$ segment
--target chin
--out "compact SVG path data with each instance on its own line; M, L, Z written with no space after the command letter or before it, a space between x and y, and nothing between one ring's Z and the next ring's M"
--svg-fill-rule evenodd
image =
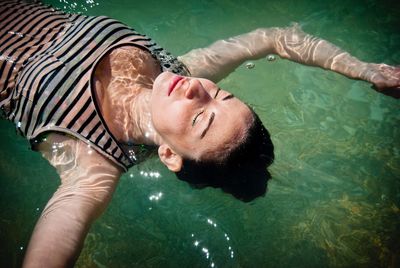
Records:
M163 72L159 74L154 81L153 86L153 91L158 91L163 89L167 90L169 83L169 82L175 74L168 72Z

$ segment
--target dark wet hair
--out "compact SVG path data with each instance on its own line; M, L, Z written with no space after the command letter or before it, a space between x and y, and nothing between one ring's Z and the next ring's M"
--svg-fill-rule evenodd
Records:
M184 159L182 169L176 174L179 179L189 182L194 188L203 188L208 186L220 188L226 192L230 193L237 198L246 202L264 194L267 189L267 181L272 177L267 169L274 161L274 147L268 131L264 126L256 113L252 111L254 119L248 130L246 135L242 142L237 145L222 161L198 161L190 159Z

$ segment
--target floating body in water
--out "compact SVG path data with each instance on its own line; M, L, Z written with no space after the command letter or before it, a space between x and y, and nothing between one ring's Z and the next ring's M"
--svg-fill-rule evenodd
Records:
M266 57L270 61L274 60L271 53L290 60L335 71L351 78L369 81L381 92L399 97L400 69L383 64L364 63L325 41L304 33L296 26L285 28L260 28L249 33L216 42L206 48L195 49L176 59L146 36L136 32L118 21L105 17L91 17L64 13L36 3L31 4L12 1L1 3L0 105L7 119L14 122L19 132L30 140L34 148L42 153L57 170L61 179L60 186L45 208L36 226L27 251L24 265L51 267L72 265L77 258L90 225L102 212L109 202L121 174L140 159L139 145L157 146L161 161L172 171L184 177L196 177L192 181L200 181L205 175L209 183L232 189L236 185L221 178L225 172L238 173L237 185L252 184L241 179L248 169L261 171L256 175L265 176L266 168L273 160L273 147L267 131L250 108L227 91L219 88L216 83L246 61ZM265 191L265 186L257 184L256 195Z

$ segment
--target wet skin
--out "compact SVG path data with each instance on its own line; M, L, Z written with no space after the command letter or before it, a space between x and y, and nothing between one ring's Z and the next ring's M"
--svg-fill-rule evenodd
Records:
M174 151L182 156L200 160L201 159L212 158L215 153L221 150L225 150L243 138L249 125L252 121L252 115L248 106L228 92L219 88L216 84L209 80L201 78L187 77L178 76L172 73L164 72L158 76L154 82L152 94L150 102L153 125L165 143L169 145Z

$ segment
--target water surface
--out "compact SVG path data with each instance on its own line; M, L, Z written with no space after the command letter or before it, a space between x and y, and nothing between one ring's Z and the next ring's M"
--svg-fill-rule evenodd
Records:
M178 180L154 158L132 168L122 177L111 204L106 213L92 226L76 267L332 267L400 267L400 102L374 92L366 82L351 80L337 74L279 59L271 62L263 59L254 62L256 68L248 69L243 65L219 84L253 106L270 131L275 145L276 160L270 169L272 176L267 194L249 203L243 203L217 189L193 189L186 183ZM109 15L152 37L161 45L177 56L193 48L205 46L216 40L245 32L259 27L286 26L297 21L305 31L329 40L363 60L400 65L400 33L399 4L394 1L309 1L305 0L241 1L156 1L55 0L46 2L64 10L92 15ZM0 267L19 267L32 229L43 207L58 185L57 174L38 153L30 152L28 142L16 135L13 124L2 120L0 124Z

